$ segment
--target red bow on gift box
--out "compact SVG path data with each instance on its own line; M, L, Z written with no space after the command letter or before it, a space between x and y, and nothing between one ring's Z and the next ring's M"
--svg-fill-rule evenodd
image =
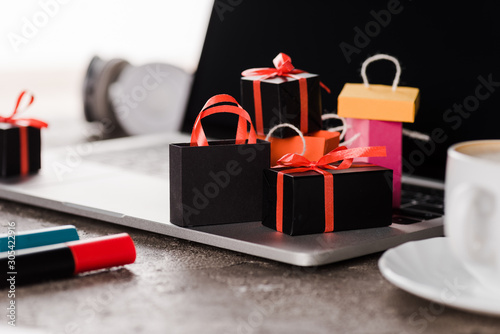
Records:
M34 101L34 96L26 91L22 91L19 96L14 110L10 116L4 117L0 116L0 123L8 123L16 125L25 127L26 126L31 126L37 128L44 128L48 126L48 124L42 121L36 119L28 118L14 118L16 114L21 112L19 109L21 102L27 96L30 100L24 109L27 109Z
M298 69L296 69L291 62L291 58L287 54L283 53L279 53L273 60L273 64L275 65L275 68L255 68L246 70L242 72L242 76L264 76L259 79L263 80L268 79L276 77L289 77L297 79L301 79L302 78L293 74L306 73L308 72ZM330 89L325 85L321 81L320 85L330 94Z
M330 232L334 230L334 215L333 182L333 175L327 172L326 169L337 170L346 169L352 167L353 159L363 157L386 157L386 150L385 146L371 147L364 147L347 149L344 145L333 150L321 158L317 161L311 161L301 155L294 153L287 154L278 160L278 165L272 168L291 167L295 168L279 171L277 177L277 191L276 214L276 230L283 233L283 178L284 174L297 173L312 171L318 172L324 176L325 215L325 228L324 232ZM333 162L342 161L339 165L331 165Z
M29 155L28 138L27 127L31 126L39 129L44 128L48 126L48 124L42 121L36 119L28 118L15 118L16 115L21 112L20 107L22 100L29 97L29 101L25 108L25 109L29 107L34 101L34 97L32 94L25 91L22 91L19 96L16 103L14 110L10 116L6 117L0 116L0 123L7 123L19 126L20 150L20 174L25 175L29 173Z
M260 84L262 79L263 80L279 77L288 77L300 80L299 81L301 112L300 128L303 133L308 133L308 121L307 117L308 107L307 81L306 78L295 75L301 73L308 73L302 70L297 69L292 65L290 56L280 52L273 60L274 68L255 68L246 70L241 73L242 76L262 76L257 80L253 81L255 113L255 122L257 133L264 136L264 132L262 116L262 105ZM320 86L330 94L330 89L320 81Z

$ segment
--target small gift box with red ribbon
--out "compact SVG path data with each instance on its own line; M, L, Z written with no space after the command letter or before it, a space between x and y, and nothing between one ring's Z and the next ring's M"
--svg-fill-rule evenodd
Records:
M263 225L289 235L299 235L387 226L391 224L392 210L392 170L378 166L364 163L358 164L353 164L353 158L364 157L385 156L385 147L367 147L348 149L343 146L332 151L317 161L312 162L297 154L287 154L278 161L278 166L264 170L264 177L263 216L262 221ZM342 160L341 164L335 163Z
M320 82L318 75L294 68L288 55L281 53L272 60L276 68L255 68L242 71L241 88L242 105L252 117L258 135L265 135L275 124L290 123L297 127L305 134L321 130L322 126L321 114L322 110L320 86L329 92L328 88ZM297 135L292 129L282 128L274 133L273 137L285 138Z
M170 221L174 224L181 226L194 226L259 221L262 215L262 174L263 170L270 167L270 142L256 139L256 133L248 114L230 95L217 95L209 99L198 116L193 127L190 143L171 144L169 148L170 170ZM201 122L202 118L218 113L229 113L236 114L239 118L235 140L207 141ZM251 125L247 133L247 123Z
M47 124L39 120L28 118L18 118L17 116L20 112L20 107L23 101L27 101L26 108L34 102L34 96L24 91L19 96L14 110L10 116L6 117L0 117L0 177L21 176L36 172L41 168L41 140L40 129L46 127Z

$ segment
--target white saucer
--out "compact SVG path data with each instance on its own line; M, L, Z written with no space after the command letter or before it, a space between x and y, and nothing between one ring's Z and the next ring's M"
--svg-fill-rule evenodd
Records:
M428 299L434 302L455 308L489 315L500 316L500 294L492 292L483 286L466 270L458 259L449 250L447 238L433 238L425 240L409 242L387 251L382 256L379 261L379 269L385 278L398 287L420 297Z

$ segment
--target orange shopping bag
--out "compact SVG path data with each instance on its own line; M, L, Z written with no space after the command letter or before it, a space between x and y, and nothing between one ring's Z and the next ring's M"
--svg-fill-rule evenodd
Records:
M413 123L419 106L420 95L418 88L398 86L401 70L399 63L394 57L383 54L379 54L368 59L362 64L361 73L364 83L346 83L338 97L338 115L344 117L384 121L401 122L406 122ZM369 84L366 74L366 69L368 64L379 59L386 59L394 62L396 66L396 74L392 86L385 85Z
M273 137L268 134L267 137L264 135L257 135L257 139L268 140L271 144L271 166L275 165L278 159L288 153L302 153L303 156L312 161L316 161L332 150L338 147L340 138L340 132L331 132L322 130L302 135L299 129L294 126L285 123L274 127L270 132L270 135L276 129L280 127L292 127L301 135L285 138L281 138ZM304 143L302 140L303 136L305 143L305 152L304 149Z

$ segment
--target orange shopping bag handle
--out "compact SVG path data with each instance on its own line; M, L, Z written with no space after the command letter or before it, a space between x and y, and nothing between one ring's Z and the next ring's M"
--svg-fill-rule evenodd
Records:
M395 64L396 68L396 71L394 80L392 85L392 89L394 92L397 88L399 83L401 72L401 67L398 60L394 57L386 54L378 54L373 56L366 59L363 63L361 69L361 74L365 87L369 88L369 84L368 79L366 73L366 69L367 67L371 62L383 59L391 61Z

